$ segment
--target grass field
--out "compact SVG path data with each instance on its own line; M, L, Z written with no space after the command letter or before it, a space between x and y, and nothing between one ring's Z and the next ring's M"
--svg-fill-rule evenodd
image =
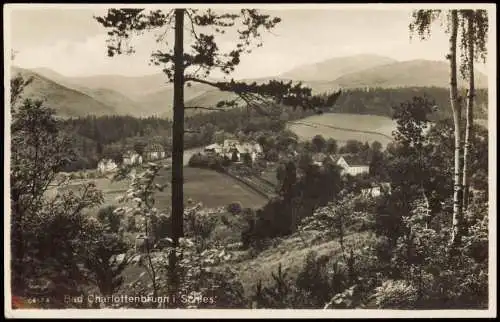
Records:
M268 200L236 180L226 175L211 170L186 167L184 169L184 176L185 180L184 187L185 200L191 199L195 202L201 202L205 207L212 208L226 205L232 202L240 202L243 207L257 208L263 206ZM118 204L117 198L125 194L129 187L129 181L112 182L112 180L101 178L99 179L80 180L72 182L70 188L76 190L83 182L94 182L97 188L103 192L105 205ZM169 186L164 191L156 193L156 207L159 209L165 209L170 207L171 201L171 191ZM170 172L165 170L157 178L158 183L163 184L170 181Z
M391 133L395 129L396 125L394 121L387 117L371 115L348 114L338 113L326 113L309 117L288 124L288 128L294 132L303 140L310 140L316 135L321 135L327 139L332 138L343 144L348 140L357 140L363 142L369 142L378 141L384 146L392 140Z
M295 279L304 266L306 257L309 252L315 252L317 256L326 256L330 258L340 255L341 249L340 245L337 239L323 241L318 238L318 231L310 231L306 232L302 232L302 238L297 233L280 239L274 239L277 241L274 246L267 249L260 253L257 257L234 262L229 264L237 273L243 285L244 291L248 297L254 294L257 281L261 281L264 286L268 286L274 282L271 273L276 273L280 264L289 277ZM346 234L344 241L346 245L369 245L374 243L374 234L367 232L353 232Z

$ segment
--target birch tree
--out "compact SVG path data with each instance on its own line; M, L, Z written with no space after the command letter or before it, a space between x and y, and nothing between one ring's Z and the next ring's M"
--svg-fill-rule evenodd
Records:
M488 18L486 10L461 10L460 14L463 18L461 21L462 25L463 35L461 42L462 55L461 72L462 76L468 79L468 87L466 111L466 123L464 144L463 169L462 177L463 179L463 211L467 210L470 198L469 193L470 187L470 156L471 142L473 142L474 103L475 91L475 83L474 64L476 61L486 63L487 50L486 46L488 29Z
M457 69L457 43L459 24L458 10L451 10L446 13L446 31L449 35L449 52L446 57L449 61L450 67L450 103L453 114L455 146L454 161L454 183L453 206L452 232L451 243L454 244L458 241L459 229L463 212L462 207L463 194L462 185L461 150L462 152L461 137L461 105L458 98ZM411 36L416 32L421 39L425 39L430 36L432 24L437 20L442 17L443 13L441 10L415 10L412 15L412 21L409 26Z

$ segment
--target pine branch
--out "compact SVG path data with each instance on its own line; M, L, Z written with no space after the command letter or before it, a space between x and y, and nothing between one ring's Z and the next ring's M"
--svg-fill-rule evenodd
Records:
M188 109L201 109L215 111L227 111L227 109L217 108L206 107L198 106L187 106L183 108Z

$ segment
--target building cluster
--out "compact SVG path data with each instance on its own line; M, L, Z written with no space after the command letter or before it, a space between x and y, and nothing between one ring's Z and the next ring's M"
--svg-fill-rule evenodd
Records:
M122 155L121 164L129 166L139 165L143 163L143 162L160 160L166 158L167 154L163 145L156 143L151 143L146 145L142 154L140 154L133 150L129 150L125 151ZM101 173L112 172L118 169L120 163L110 158L102 158L98 163L97 170Z
M335 155L331 155L323 153L317 153L312 156L312 163L318 166L322 166L328 162L332 164L335 164L341 168L341 175L347 175L355 176L370 173L370 166L368 162L356 155L349 154ZM383 194L391 193L391 188L390 183L384 182L374 183L369 187L362 189L361 194L367 196L377 197Z
M239 140L231 139L226 139L222 145L217 143L209 145L204 148L204 152L210 155L216 155L224 157L230 159L237 158L236 162L240 162L244 160L245 156L248 155L252 161L254 161L263 156L263 150L260 144L253 142L240 142Z
M337 155L321 153L317 153L312 156L312 163L319 166L323 166L326 162L330 162L339 166L342 167L341 174L348 174L354 176L362 174L369 174L370 169L369 163L356 155L348 154Z

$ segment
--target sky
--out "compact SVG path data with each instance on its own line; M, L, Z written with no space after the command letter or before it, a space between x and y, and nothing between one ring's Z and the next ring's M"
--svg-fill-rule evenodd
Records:
M365 9L348 10L332 5L326 9L296 9L263 10L268 14L279 17L283 20L271 32L262 34L264 46L242 57L240 64L232 75L235 79L275 76L301 65L317 62L331 58L359 54L378 54L402 61L416 59L443 60L448 50L448 37L437 24L430 39L423 41L416 39L410 40L408 28L411 12L407 7L388 9ZM56 9L52 8L12 9L5 30L9 33L10 47L16 51L14 65L26 68L46 67L66 76L86 76L104 74L135 76L157 73L159 68L148 64L151 52L161 47L154 40L153 34L147 34L132 41L136 46L136 53L129 56L106 57L106 29L93 20L93 15L105 14L105 8L85 7L73 8ZM235 46L230 34L220 39L221 48L229 48ZM480 71L486 72L485 66L479 66ZM166 39L171 39L172 31Z

